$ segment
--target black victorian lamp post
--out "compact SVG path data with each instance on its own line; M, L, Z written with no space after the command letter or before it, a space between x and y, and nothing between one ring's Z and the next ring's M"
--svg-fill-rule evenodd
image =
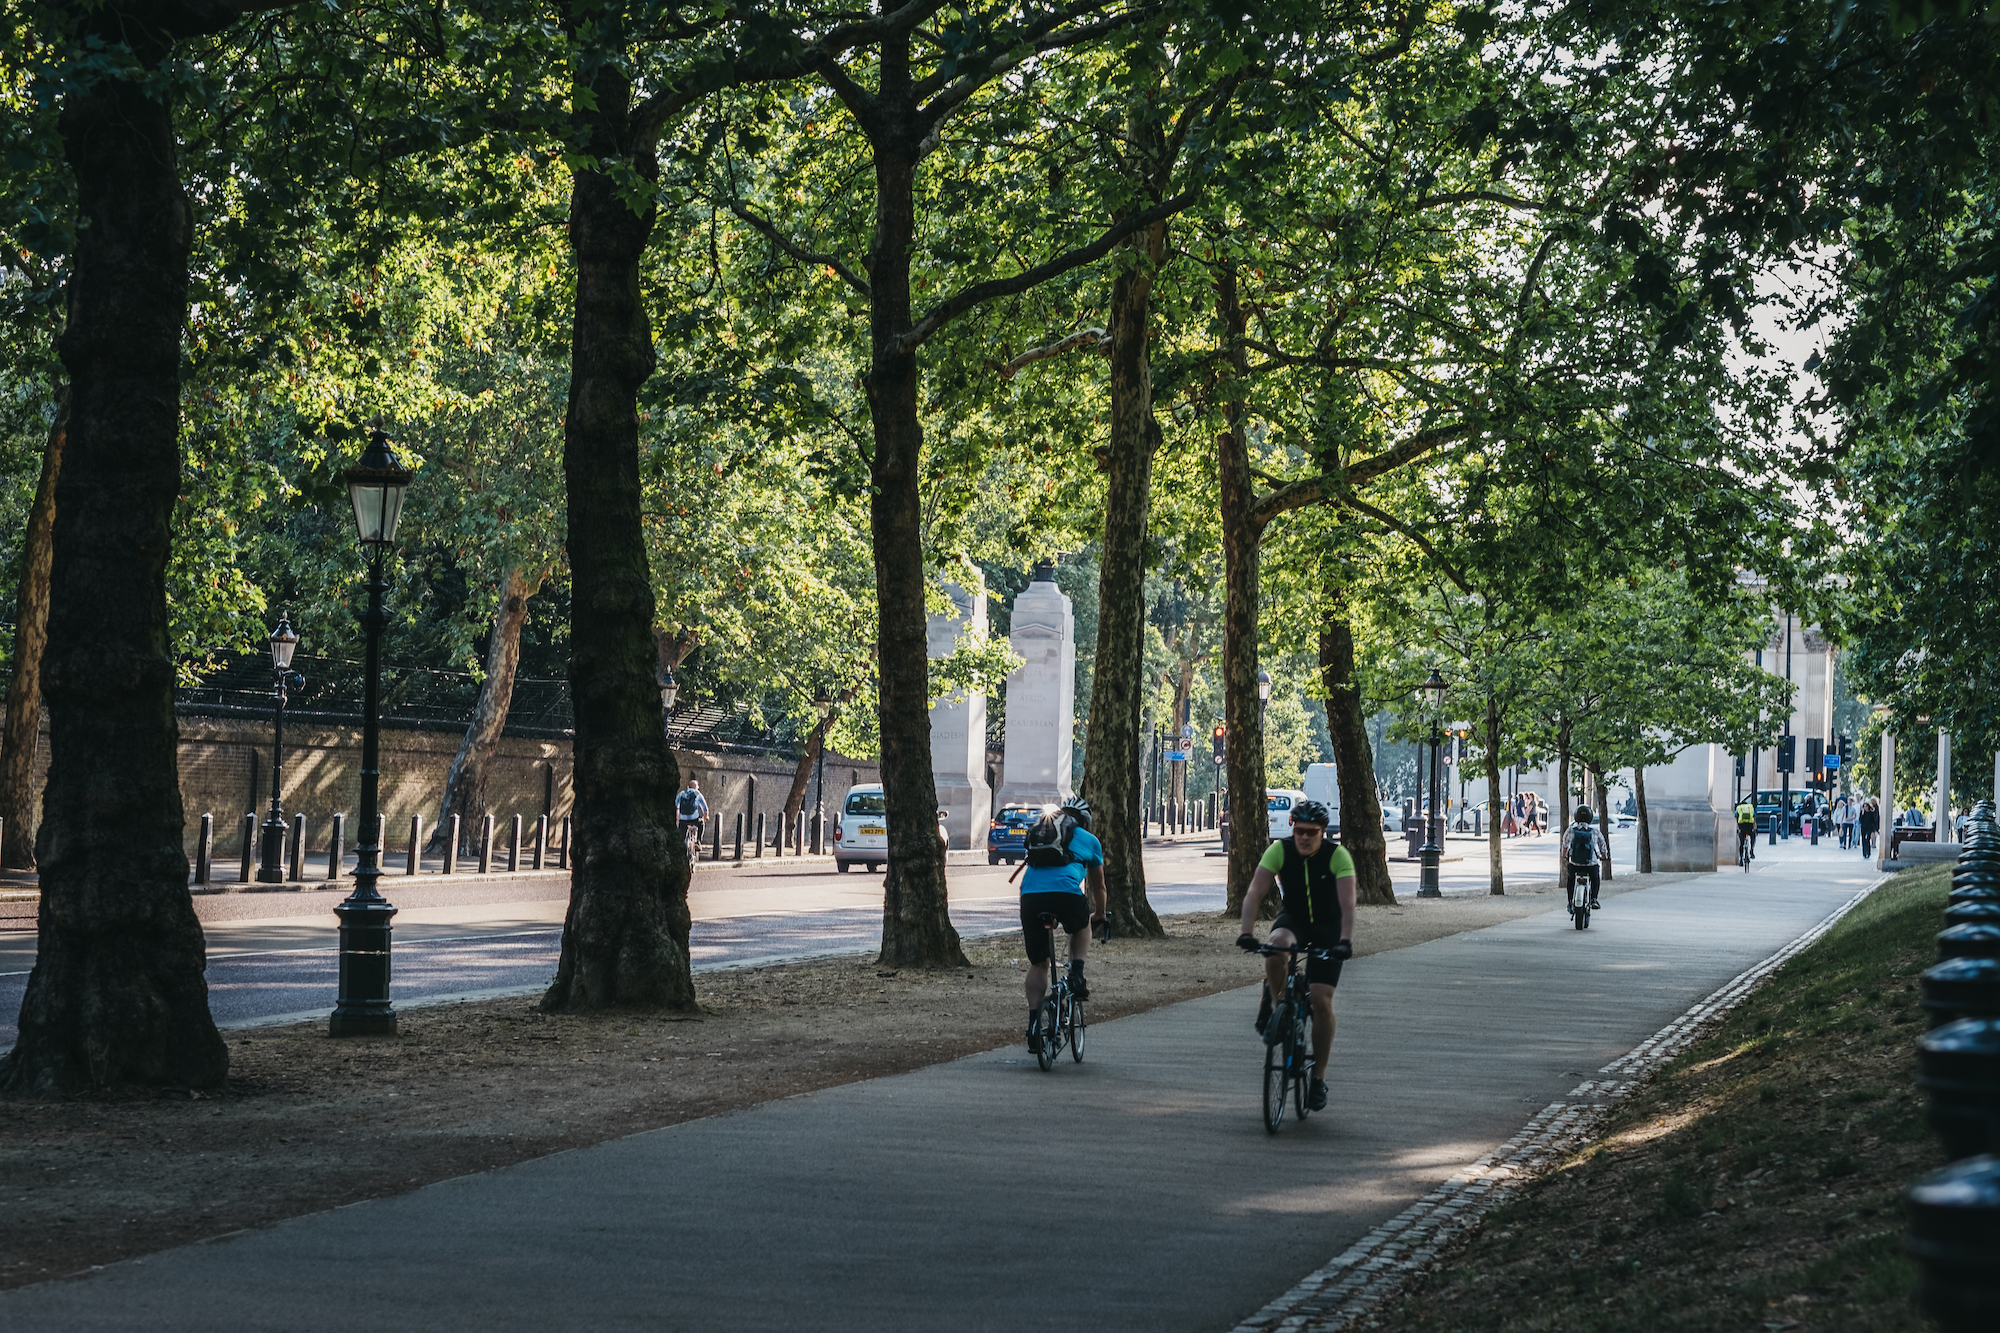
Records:
M1439 875L1441 852L1437 836L1440 821L1438 816L1442 702L1448 686L1434 667L1428 679L1417 687L1419 697L1431 714L1430 764L1428 804L1421 816L1424 824L1425 842L1421 850L1420 897L1440 898Z
M671 738L671 718L679 687L670 667L662 667L658 683L663 713L663 729L668 737Z
M821 854L825 851L824 842L824 766L827 738L826 723L832 710L833 700L823 684L817 689L814 701L814 708L821 722L816 768L814 829L813 836L814 854Z
M270 809L261 830L260 854L256 880L261 883L281 883L285 880L284 861L287 827L281 803L282 731L288 688L302 687L304 680L289 669L299 638L285 613L268 639L273 664L275 713Z
M1260 704L1260 730L1265 722L1269 698L1272 692L1272 679L1267 671L1260 669L1258 676L1258 693Z
M398 1020L389 998L392 918L397 911L376 890L381 873L378 823L380 640L385 623L383 562L394 543L403 501L414 474L397 459L385 433L375 428L360 462L347 470L346 479L355 514L358 539L368 554L368 607L365 617L364 720L357 856L354 890L335 910L339 920L339 994L329 1027L332 1037L395 1034Z

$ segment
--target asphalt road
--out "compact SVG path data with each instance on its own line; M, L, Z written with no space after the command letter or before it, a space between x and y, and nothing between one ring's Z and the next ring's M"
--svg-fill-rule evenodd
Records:
M1333 1107L1270 1138L1260 1123L1249 988L1093 1027L1086 1062L1041 1073L1023 1051L1005 1048L907 1074L785 1099L154 1255L70 1279L0 1294L0 1325L41 1330L490 1330L1039 1329L1212 1333L1231 1327L1451 1173L1502 1143L1535 1112L1830 913L1872 877L1859 862L1827 857L1767 863L1757 876L1710 875L1621 896L1582 933L1553 911L1353 962L1340 989Z

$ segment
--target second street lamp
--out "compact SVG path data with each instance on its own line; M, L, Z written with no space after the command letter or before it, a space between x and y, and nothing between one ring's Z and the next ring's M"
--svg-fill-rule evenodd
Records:
M671 739L671 719L679 687L670 667L662 667L658 684L663 713L663 731Z
M280 621L268 637L274 674L275 713L270 808L261 830L260 854L256 880L261 883L282 883L285 877L284 866L287 827L281 801L282 737L284 711L288 698L288 688L302 687L304 679L291 671L291 663L299 638L289 621L288 614L281 614Z
M375 428L360 462L345 473L360 542L368 554L368 608L363 620L365 639L362 766L360 775L359 834L354 890L335 910L340 921L338 1001L328 1027L331 1036L394 1035L398 1018L390 1001L391 921L397 910L378 893L381 847L378 829L380 641L385 622L383 561L395 540L404 498L415 474L398 460L384 432Z
M817 691L814 700L814 708L820 720L819 739L816 767L814 828L813 833L813 851L816 855L824 853L824 766L827 738L827 724L834 702L823 684Z
M1441 897L1439 869L1442 849L1437 840L1441 819L1438 813L1442 702L1449 685L1433 667L1428 679L1418 687L1418 694L1431 714L1430 764L1428 804L1421 814L1424 826L1425 842L1421 850L1420 897Z

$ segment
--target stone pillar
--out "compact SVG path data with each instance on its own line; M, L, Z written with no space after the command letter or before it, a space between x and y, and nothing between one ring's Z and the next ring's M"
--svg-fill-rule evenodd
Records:
M987 711L984 693L957 694L940 701L930 711L934 778L940 807L944 812L951 850L979 850L985 848L992 810L992 793L985 780ZM948 584L946 590L953 603L952 612L928 617L928 656L933 659L949 656L964 635L971 631L983 636L986 629L986 606L982 573L974 565L963 573L970 587Z
M1657 872L1715 872L1720 848L1717 813L1711 798L1712 759L1707 745L1693 745L1665 765L1647 769L1647 811L1653 870Z
M1035 581L1014 600L1010 645L1025 663L1007 678L1004 783L999 794L1000 804L1057 804L1072 794L1075 654L1072 604L1054 583L1052 566L1046 562L1036 570Z
M1892 829L1896 818L1896 808L1894 795L1895 741L1893 733L1885 729L1882 734L1878 809L1880 822L1877 852L1877 869L1888 870L1890 861L1889 849Z
M1934 816L1936 823L1935 842L1946 843L1955 841L1950 806L1951 778L1951 754L1949 733L1940 727L1937 737L1938 750L1937 761L1937 793L1934 805Z

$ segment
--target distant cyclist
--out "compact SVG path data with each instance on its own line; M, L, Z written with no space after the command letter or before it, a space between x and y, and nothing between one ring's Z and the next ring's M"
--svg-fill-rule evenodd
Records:
M1565 874L1565 891L1578 875L1588 878L1590 910L1602 910L1599 899L1601 867L1609 858L1609 850L1603 835L1595 826L1591 807L1579 806L1563 841L1563 852L1567 868Z
M699 789L698 780L692 777L687 780L686 788L676 797L676 811L679 827L684 840L691 849L698 845L708 810L707 804Z
M1746 844L1751 848L1750 855L1754 858L1754 849L1756 834L1756 817L1754 804L1747 798L1735 806L1735 816L1739 840L1739 859Z
M1325 958L1308 953L1305 968L1313 1012L1313 1076L1308 1089L1308 1109L1323 1110L1328 1099L1325 1078L1335 1026L1331 1000L1345 960L1352 955L1351 934L1355 918L1356 870L1349 852L1324 837L1330 816L1322 804L1308 798L1291 809L1292 835L1273 842L1259 862L1244 900L1238 946L1251 953L1260 947L1253 929L1259 907L1274 883L1280 887L1282 907L1271 928L1270 945L1278 950L1300 944L1329 952ZM1266 981L1256 1026L1263 1034L1272 1013L1273 999L1286 985L1287 965L1283 955L1266 956Z
M1052 962L1049 932L1039 917L1051 913L1070 940L1069 983L1076 1000L1087 1000L1090 993L1083 973L1093 921L1103 921L1109 906L1102 845L1089 830L1092 811L1082 796L1073 796L1028 829L1024 841L1024 869L1021 882L1020 915L1028 964L1024 988L1028 1009L1027 1036L1030 1052L1038 1051L1040 1038L1037 1018L1049 980Z

